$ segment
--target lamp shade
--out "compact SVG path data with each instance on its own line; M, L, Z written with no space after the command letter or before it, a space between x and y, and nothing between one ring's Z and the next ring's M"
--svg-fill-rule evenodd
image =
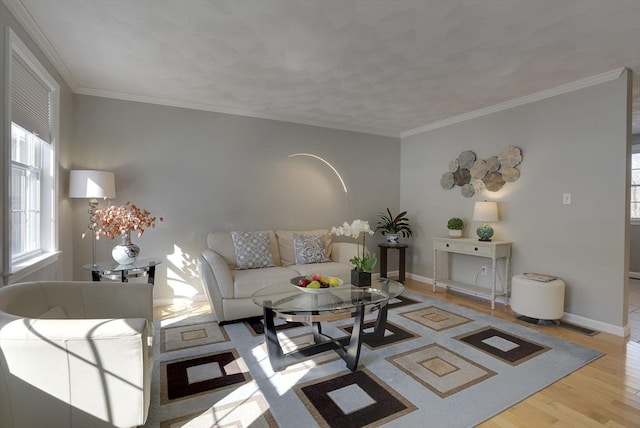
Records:
M116 196L115 187L115 180L113 172L90 170L72 170L70 173L69 197L74 198L113 198Z
M473 216L473 221L488 222L498 222L498 211L496 202L483 201L475 202Z

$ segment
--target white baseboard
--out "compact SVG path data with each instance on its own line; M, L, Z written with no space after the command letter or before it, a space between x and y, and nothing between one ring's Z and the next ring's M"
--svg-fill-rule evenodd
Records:
M417 281L426 283L431 285L433 284L433 280L430 278L414 274L410 273L408 273L405 275L409 278Z
M629 324L623 327L617 326L569 313L564 313L562 320L575 325L602 332L609 333L621 337L626 337L630 335L631 331Z
M397 270L393 270L395 271L387 271L387 278L393 279L397 279L399 276L399 271ZM373 273L372 276L372 278L381 278L380 273Z
M629 272L629 277L635 279L640 279L640 272Z
M564 313L562 320L575 325L602 332L610 333L611 334L622 337L626 337L630 335L631 331L629 324L623 327L613 325L584 317L568 313ZM433 279L426 277L409 273L407 273L407 277L428 284L433 284ZM455 290L461 293L472 295L486 300L490 300L489 296L479 295L463 290ZM496 302L504 304L504 296L500 296L496 298ZM639 277L640 280L640 273L638 273Z

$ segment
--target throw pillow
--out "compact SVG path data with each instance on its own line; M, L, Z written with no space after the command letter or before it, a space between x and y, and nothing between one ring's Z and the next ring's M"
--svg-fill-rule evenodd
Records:
M321 263L330 261L321 236L315 235L306 235L295 233L294 232L293 237L295 252L295 258L296 264L304 264Z
M273 259L269 249L269 234L266 232L253 232L231 231L236 258L237 269L249 269L269 267L274 266Z

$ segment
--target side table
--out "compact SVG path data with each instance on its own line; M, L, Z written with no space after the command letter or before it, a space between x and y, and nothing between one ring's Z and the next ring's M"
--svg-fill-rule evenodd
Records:
M114 261L104 262L99 262L95 265L89 264L83 265L83 269L92 271L92 281L101 281L101 277L112 280L119 280L126 283L130 277L134 277L147 276L147 283L153 285L155 281L155 267L162 262L159 258L139 258L133 264L121 265Z
M399 250L399 282L404 283L405 281L405 273L406 265L405 260L407 244L394 244L382 243L378 245L380 254L380 277L385 278L387 277L387 249L395 249Z

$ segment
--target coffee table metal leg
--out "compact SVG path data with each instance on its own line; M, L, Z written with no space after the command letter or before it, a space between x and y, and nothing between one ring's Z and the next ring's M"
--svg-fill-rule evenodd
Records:
M388 305L384 303L384 306L379 309L378 314L374 328L373 332L367 334L367 336L371 338L370 343L380 343L384 339L384 335L386 328L387 315L388 309Z
M280 371L287 367L284 363L284 353L278 339L274 321L275 313L271 308L264 307L265 337L267 344L268 357L273 370L276 371Z
M321 323L319 322L312 322L313 335L314 343L319 343L323 340L322 337L322 330Z
M363 334L364 312L364 306L359 306L356 310L356 315L354 324L346 353L343 357L349 370L354 371L357 369L361 347L361 341Z

